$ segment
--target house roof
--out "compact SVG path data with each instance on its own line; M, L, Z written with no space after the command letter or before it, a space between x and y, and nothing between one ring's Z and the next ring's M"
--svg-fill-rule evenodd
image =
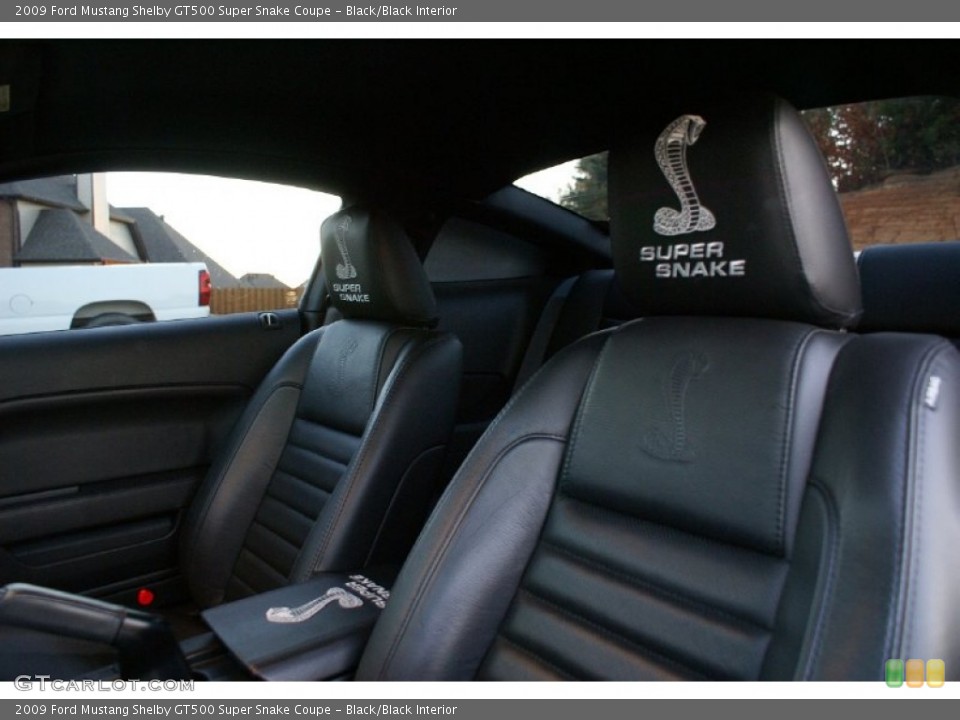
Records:
M77 185L75 176L58 176L52 177L18 181L0 184L0 197L20 199L54 207L65 208L78 212L85 212L90 209L77 198Z
M274 275L267 273L248 273L239 278L238 283L241 287L264 288L275 288L290 289L287 285L278 279Z
M41 211L22 247L15 258L20 261L45 262L88 262L109 261L135 263L140 261L122 249L107 237L96 230L69 208L56 208Z
M90 210L78 197L76 176L70 175L59 176L18 181L7 183L0 183L0 198L7 198L24 200L53 207L67 208L82 213ZM109 209L111 220L127 223L131 223L135 220L110 204Z
M134 220L133 230L137 235L146 260L150 262L202 262L206 264L214 287L229 287L238 285L237 279L228 271L194 245L158 215L148 208L119 208L120 212Z

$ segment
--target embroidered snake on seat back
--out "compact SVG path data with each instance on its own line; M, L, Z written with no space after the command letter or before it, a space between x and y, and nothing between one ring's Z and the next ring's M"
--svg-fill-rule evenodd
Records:
M355 266L351 263L346 245L346 235L349 229L353 219L349 216L345 216L336 227L336 242L344 263L338 263L335 269L338 278L343 280L356 278L357 274Z
M701 117L694 115L683 115L669 124L659 136L655 144L655 157L668 182L680 201L681 210L665 207L658 209L654 218L654 231L661 235L672 236L710 230L715 227L716 222L713 213L701 204L689 173L686 157L687 147L696 143L706 123Z

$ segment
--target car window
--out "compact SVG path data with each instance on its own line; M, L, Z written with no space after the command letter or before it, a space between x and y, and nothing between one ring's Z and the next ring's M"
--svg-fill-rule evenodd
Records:
M516 185L539 196L552 201L589 219L599 221L607 221L609 217L607 201L607 152L601 152L554 166L523 177L515 181Z
M319 223L341 205L338 197L304 189L236 179L162 173L105 173L48 177L0 184L0 335L206 317L212 315L296 307L319 254Z
M818 142L838 191L855 251L871 245L956 240L960 232L960 99L942 97L913 97L829 107L804 111L803 115Z
M960 235L960 99L945 97L911 97L811 109L802 113L824 156L845 215L855 251L876 244L957 240ZM593 220L607 220L607 154L601 153L563 163L516 180L517 185Z

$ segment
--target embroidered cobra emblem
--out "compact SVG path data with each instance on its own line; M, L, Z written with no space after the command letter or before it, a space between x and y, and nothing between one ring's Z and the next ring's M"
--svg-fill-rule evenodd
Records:
M350 259L346 244L346 237L353 219L349 216L345 216L336 227L336 242L344 263L338 263L335 269L338 278L343 280L355 278L358 274Z
M265 614L267 621L273 623L297 623L307 621L318 613L329 604L334 603L345 609L355 609L364 604L361 599L339 587L332 587L323 595L297 607L282 606L269 608Z
M680 210L664 207L656 211L654 219L654 231L661 235L672 236L710 230L715 227L716 222L713 213L701 204L688 169L686 155L688 147L696 143L706 123L701 117L694 115L683 115L668 125L655 142L655 155L657 162L668 182L680 201Z
M646 429L641 442L641 447L645 453L659 459L684 463L693 461L694 453L689 443L686 422L686 396L691 383L703 376L709 367L709 361L703 353L687 352L677 357L665 384L665 391L668 422L652 424Z

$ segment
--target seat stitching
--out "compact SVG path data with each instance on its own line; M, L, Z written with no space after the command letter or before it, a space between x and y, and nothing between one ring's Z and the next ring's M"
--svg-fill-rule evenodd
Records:
M522 645L506 636L502 632L497 639L523 655L527 655L562 677L569 680L577 680L579 678L571 673L562 669L554 663L548 660L538 653L527 647Z
M495 456L457 515L453 524L442 539L439 550L426 568L424 580L415 592L414 598L408 605L378 675L382 677L397 651L411 619L418 608L427 591L432 586L433 580L464 520L492 473L505 456L524 443L533 440L554 440L562 443L566 441L565 437L542 433L533 433L521 436L506 446ZM429 527L422 530L421 537L427 533ZM437 517L436 510L432 517Z
M393 639L378 672L378 677L382 678L397 652L411 620L427 591L432 585L433 579L464 519L495 468L505 455L524 442L534 439L552 439L562 442L567 442L567 437L543 434L530 434L521 436L498 452L470 494L457 516L453 525L442 538L439 550L429 564L424 575L424 581L417 589L412 600L407 606ZM517 393L512 397L484 433L484 437L488 437L509 414L512 407L535 385L532 379ZM482 437L468 455L461 467L467 467L475 456L478 456L482 448ZM426 536L431 530L439 514L439 506L431 516L421 533L421 537ZM604 340L604 345L593 362L587 383L596 371L597 363L609 337L616 331L612 331Z
M628 638L571 609L562 606L525 587L519 591L529 596L535 601L562 615L591 629L610 640L616 645L626 646L640 654L663 664L677 671L688 674L700 679L713 679L713 677L702 671L698 670L675 659L668 657L653 649Z
M794 356L791 369L790 389L785 410L785 417L781 447L777 503L778 507L778 514L776 526L776 540L779 552L785 556L786 552L785 521L788 477L790 466L790 452L792 447L795 404L800 372L799 368L803 357L812 337L823 332L819 330L811 330L799 339L793 349Z
M924 405L922 401L913 403L913 414L916 424L916 433L910 446L914 468L908 478L908 483L912 482L915 491L913 507L912 536L910 546L910 563L907 602L904 611L906 622L906 631L902 650L906 653L911 651L916 622L916 613L912 612L915 602L918 584L916 577L920 567L917 560L921 555L919 547L922 540L922 527L924 476L924 461L925 455L923 451L928 413L924 411ZM934 359L938 355L948 346L944 340L930 347L919 367L911 399L915 400L922 396L924 389L924 379L930 374Z
M561 493L562 497L572 502L584 505L587 512L610 515L631 523L644 526L653 533L671 535L681 535L685 540L728 550L732 549L747 552L777 561L783 561L784 558L755 547L739 545L731 541L721 541L708 537L687 532L679 529L615 510L566 490Z
M827 486L820 483L816 478L812 478L807 487L820 494L824 502L827 518L827 569L825 582L819 600L819 608L813 623L811 647L802 674L801 680L810 680L819 661L824 645L824 631L827 621L827 609L834 591L839 563L839 550L841 546L842 525L839 521L839 511L833 494Z
M394 397L402 385L402 380L414 365L414 361L427 354L427 352L446 338L446 336L438 336L424 343L412 351L408 357L403 360L403 365L398 372L396 378L387 390L378 414L361 444L360 452L356 460L355 469L348 474L346 491L339 497L333 520L327 527L320 544L309 567L316 569L324 557L334 532L365 468L368 456L374 445L372 441L385 421Z
M639 576L613 567L580 554L554 542L544 539L542 544L583 564L626 582L650 593L670 600L684 607L708 617L713 617L745 630L762 630L770 633L772 628L737 615L723 609L712 606L687 596L665 588Z

